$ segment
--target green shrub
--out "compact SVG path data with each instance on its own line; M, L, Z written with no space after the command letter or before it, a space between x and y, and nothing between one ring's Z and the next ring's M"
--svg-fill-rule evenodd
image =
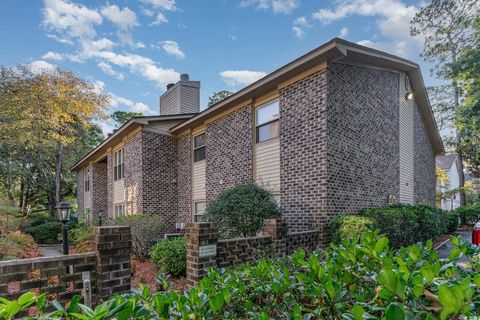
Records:
M334 243L340 243L343 239L348 238L354 236L361 236L369 230L375 229L375 223L373 219L356 215L340 215L333 218L329 224L329 229L331 237L331 241Z
M255 184L250 184L246 185L240 185L224 191L220 193L216 199L208 204L205 216L206 221L216 222L221 232L230 236L254 236L261 229L264 219L273 218L277 218L281 216L281 212L271 193Z
M58 222L47 222L42 224L26 228L26 232L32 236L37 243L42 244L54 244L59 243L60 235L61 233L62 223Z
M174 276L185 275L186 267L186 245L185 240L182 236L178 238L170 239L165 239L161 240L152 248L151 255L151 259L158 271L172 274Z
M444 211L442 215L444 222L445 225L448 233L452 233L456 231L458 229L459 225L459 214L454 211Z
M472 206L466 206L460 207L455 210L455 212L459 215L461 222L462 225L472 225L479 221L480 221L480 205L476 205Z
M157 214L145 215L139 214L137 215L131 215L122 217L112 220L108 220L104 223L107 225L123 225L131 227L132 243L132 252L133 256L141 260L147 259L152 247L164 236L166 228L165 219L163 215Z
M58 221L55 217L49 216L51 215L44 213L40 213L42 214L32 214L26 217L29 221L29 227L34 227L47 223L54 222L58 222Z
M445 234L447 230L444 219L442 216L442 211L436 208L425 205L416 205L398 204L383 208L373 208L362 210L361 215L372 218L375 222L376 226L380 229L381 233L385 234L389 237L391 245L394 247L406 246L418 242L423 242L429 239L434 239L440 235Z
M68 308L62 308L58 303L51 305L45 297L35 298L34 294L28 293L17 301L0 300L0 317L15 318L19 309L27 310L32 304L36 306L34 319L56 319L70 317L70 319L238 319L368 319L476 319L480 314L480 283L479 274L480 270L479 251L457 238L452 238L453 247L447 258L441 259L432 247L432 241L422 244L417 244L395 251L390 248L388 239L370 231L363 238L343 239L341 245L333 245L326 250L306 255L305 251L297 251L292 256L281 259L261 260L255 265L245 264L233 269L214 269L194 287L182 294L169 288L168 279L158 278L165 290L154 293L146 286L125 295L115 295L101 304L93 311L86 307L77 305L79 298L75 298ZM462 253L473 261L469 268L464 268L459 260Z

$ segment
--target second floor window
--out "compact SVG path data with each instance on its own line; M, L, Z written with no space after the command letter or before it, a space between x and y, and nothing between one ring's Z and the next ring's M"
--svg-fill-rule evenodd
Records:
M193 145L194 153L194 162L200 161L205 159L205 133L200 134L194 137L194 147Z
M278 137L279 131L279 100L274 101L259 107L256 110L256 141L257 143Z
M86 169L84 172L84 190L85 192L89 192L90 190L90 169Z
M124 178L124 153L122 148L114 153L114 181L119 180Z

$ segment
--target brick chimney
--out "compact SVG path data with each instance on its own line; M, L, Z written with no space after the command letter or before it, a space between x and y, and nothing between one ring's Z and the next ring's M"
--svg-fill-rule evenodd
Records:
M160 98L160 115L184 114L187 113L198 113L200 109L200 81L190 81L188 74L181 74L180 79L176 84L171 83L167 85L167 90Z

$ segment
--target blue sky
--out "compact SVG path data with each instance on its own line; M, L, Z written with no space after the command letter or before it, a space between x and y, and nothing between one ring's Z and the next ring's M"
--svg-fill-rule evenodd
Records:
M422 40L409 37L409 22L422 2L402 0L238 0L94 0L43 0L1 0L0 5L0 61L0 65L30 64L34 70L50 69L55 64L94 82L112 97L111 111L120 110L139 111L149 114L158 114L158 99L168 82L177 82L180 73L189 73L191 80L201 80L201 109L205 106L211 93L224 89L235 91L334 37L339 37L405 57L421 64L426 85L437 82L429 74L429 68L421 59ZM104 132L111 130L112 123L104 123Z

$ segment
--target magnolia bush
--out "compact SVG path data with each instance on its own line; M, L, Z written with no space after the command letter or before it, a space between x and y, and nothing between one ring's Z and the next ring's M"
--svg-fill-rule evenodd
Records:
M447 258L442 259L432 247L432 241L413 245L394 251L389 246L389 239L369 230L362 238L358 236L342 240L339 245L331 245L328 249L307 255L304 251L297 251L290 257L274 260L261 260L254 266L248 264L232 269L214 269L193 288L183 293L170 290L167 278L159 277L159 287L162 291L153 294L148 287L143 286L129 294L113 296L93 310L80 304L78 298L74 298L67 309L57 303L49 304L43 295L36 297L30 293L23 296L17 301L0 300L0 318L11 319L21 310L26 310L32 306L36 307L32 319L196 319L383 319L391 320L404 319L447 319L474 318L480 316L480 266L479 251L455 236L451 239L453 247ZM472 261L465 266L458 262L463 255ZM47 311L50 304L55 310L51 312Z

